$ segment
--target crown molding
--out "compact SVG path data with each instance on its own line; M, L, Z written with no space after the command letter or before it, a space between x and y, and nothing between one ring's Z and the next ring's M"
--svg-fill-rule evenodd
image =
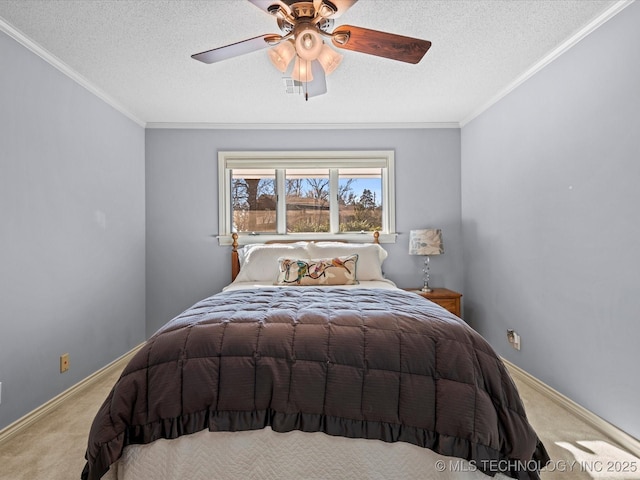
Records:
M29 50L34 53L54 67L74 81L137 124L143 127L145 126L145 122L126 109L126 108L111 97L50 52L29 38L25 34L8 23L0 16L0 31L5 33Z
M360 123L340 124L332 123L304 124L300 123L290 124L267 124L239 123L235 124L198 122L146 122L136 116L118 102L58 58L0 17L0 30L37 55L109 105L142 127L153 129L221 129L296 130L307 129L311 130L332 129L434 129L451 128L460 129L491 107L535 74L575 45L625 8L635 2L635 0L620 0L535 64L504 89L492 98L473 111L460 122L410 122L388 123Z
M278 129L293 130L308 129L312 130L325 129L413 129L452 128L459 129L461 125L457 122L411 122L389 123L362 123L344 124L330 123L324 124L300 123L279 124L243 123L171 122L146 122L136 116L111 97L50 52L34 41L0 17L0 30L34 53L67 76L140 126L152 129L241 129L274 130Z
M521 75L513 82L492 98L487 102L483 104L466 117L460 123L460 127L464 127L468 123L484 112L546 66L552 62L587 36L601 26L628 6L635 2L635 0L619 0L579 31L557 47Z
M387 123L316 123L242 123L170 122L150 122L146 124L146 128L151 129L238 129L249 130L253 129L262 130L295 130L306 129L310 130L333 129L337 129L341 130L348 129L451 129L449 128L459 129L461 125L457 122L409 122Z

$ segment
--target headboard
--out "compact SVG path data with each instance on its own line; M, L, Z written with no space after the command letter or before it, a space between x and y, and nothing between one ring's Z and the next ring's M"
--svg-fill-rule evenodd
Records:
M235 280L240 271L240 265L238 251L238 234L233 232L232 237L231 267L231 272L232 276L231 281ZM301 241L301 239L293 239L291 240L286 240L270 241L265 243L291 243ZM373 243L379 244L379 237L380 233L377 231L373 231ZM316 239L308 240L309 241L320 241Z

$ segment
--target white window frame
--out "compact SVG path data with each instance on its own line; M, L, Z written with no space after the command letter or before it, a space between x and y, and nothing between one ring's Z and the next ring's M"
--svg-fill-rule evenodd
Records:
M385 150L381 151L218 151L219 215L219 232L218 237L220 245L232 245L232 238L231 169L254 168L284 169L289 168L331 168L376 167L382 168L382 230L379 237L379 243L395 243L397 234L395 230L395 160L394 151ZM323 233L309 232L307 233L258 234L238 233L240 245L278 240L312 239L317 240L340 240L352 242L372 242L372 232L354 233ZM284 222L286 212L278 211L279 222ZM278 202L280 209L285 209L284 202ZM331 229L336 229L336 225L332 225Z

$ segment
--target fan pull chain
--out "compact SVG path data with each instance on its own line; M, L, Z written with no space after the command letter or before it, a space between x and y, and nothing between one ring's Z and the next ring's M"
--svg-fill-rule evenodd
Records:
M310 62L306 61L305 66L306 64L305 73L305 82L304 86L305 90L305 101L308 101L308 76L310 64Z

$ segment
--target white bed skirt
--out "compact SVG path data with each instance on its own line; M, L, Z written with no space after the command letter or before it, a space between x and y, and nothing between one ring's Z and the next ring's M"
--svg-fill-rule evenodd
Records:
M491 480L487 476L476 470L473 464L456 458L441 456L430 450L405 443L386 443L378 440L352 439L327 435L323 433L307 433L296 431L281 434L267 428L260 430L237 432L200 432L169 441L160 440L148 445L134 445L126 448L122 458L114 464L103 478L107 480L274 480L362 480L366 479L393 480L427 479L432 480ZM509 480L506 476L498 474L494 478L498 480Z

